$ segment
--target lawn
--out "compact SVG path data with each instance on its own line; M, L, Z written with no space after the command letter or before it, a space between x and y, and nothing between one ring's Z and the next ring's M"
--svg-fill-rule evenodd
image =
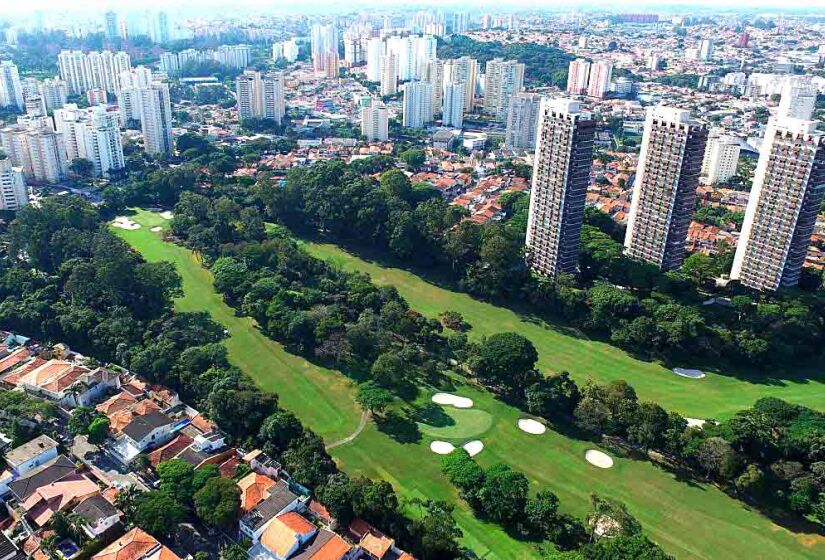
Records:
M592 444L569 438L551 430L539 437L521 432L515 424L522 414L475 387L459 386L455 391L476 401L473 410L459 411L446 407L417 417L421 422L370 422L364 432L351 443L335 448L331 454L345 471L390 481L402 497L456 500L455 492L440 473L439 458L428 450L432 439L444 439L459 444L466 438L481 439L486 447L477 458L483 466L505 461L526 473L534 489L547 488L557 493L565 509L580 516L587 511L590 493L597 492L624 501L656 541L677 558L811 558L825 554L825 542L819 535L789 532L710 486L683 482L646 462L617 459L614 469L600 470L587 464L582 455ZM282 405L295 413L329 442L356 429L360 413L352 400L352 386L341 374L317 367L285 352L281 346L263 337L248 319L237 317L213 290L211 276L187 250L163 241L160 232L150 232L151 227L165 224L157 215L141 211L132 218L144 227L133 231L115 230L150 260L172 260L183 277L186 295L176 303L180 310L207 310L231 332L227 341L232 361L256 380L262 388L279 392ZM462 503L456 510L456 518L465 534L464 544L487 559L518 559L539 558L531 545L509 537L499 527L477 520ZM434 303L421 310L434 314L445 307L464 312L454 304L442 307ZM427 409L431 391L423 391L415 404ZM484 311L464 315L478 329ZM409 296L407 287L398 286L415 308L421 301ZM437 438L425 432L444 429ZM501 331L519 323L516 319L511 326L499 325ZM387 282L376 274L376 281Z
M751 406L759 397L772 396L825 411L825 377L820 373L817 380L804 374L781 376L752 375L748 379L708 372L704 379L696 380L679 377L658 363L642 361L609 344L589 339L581 333L497 306L474 299L466 294L439 287L406 270L383 266L364 259L335 245L323 243L306 242L304 246L310 253L348 270L368 273L377 284L394 285L413 308L431 317L436 317L441 311L452 310L459 312L472 327L469 333L471 339L504 331L514 331L530 339L538 350L540 369L545 372L569 371L578 383L582 383L591 378L599 382L624 379L632 384L641 399L656 402L666 408L694 418L727 418L738 410Z

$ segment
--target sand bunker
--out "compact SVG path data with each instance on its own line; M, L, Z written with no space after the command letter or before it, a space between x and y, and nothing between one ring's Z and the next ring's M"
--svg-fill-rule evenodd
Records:
M451 453L455 449L454 445L448 442L440 441L433 441L430 445L430 449L435 453L441 455L446 455Z
M444 405L451 405L457 408L470 408L474 405L471 399L447 393L437 393L432 397L432 401L437 404Z
M126 230L135 230L140 228L141 226L127 217L123 216L119 216L114 219L112 225L115 227Z
M173 213L170 211L164 211L159 214L163 219L170 220L173 218Z
M466 443L462 446L465 451L472 457L477 455L483 450L484 446L483 442L479 440L474 440Z
M677 368L673 368L673 372L680 376L693 379L701 379L705 377L705 374L700 370L695 369Z
M538 421L531 419L524 418L518 420L518 427L523 431L527 433L532 434L538 435L543 434L546 430L546 426Z
M691 427L702 428L706 422L706 420L693 418L684 418L687 422L688 427Z
M150 229L150 231L154 232L158 232L162 231L163 228L160 226L155 226Z
M591 449L585 452L585 458L589 463L599 468L607 469L613 467L613 459L606 454L600 451Z

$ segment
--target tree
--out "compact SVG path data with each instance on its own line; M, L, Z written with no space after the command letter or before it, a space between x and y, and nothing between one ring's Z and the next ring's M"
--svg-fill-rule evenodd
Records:
M695 458L700 467L709 475L720 478L724 480L729 480L737 471L739 464L739 458L736 452L727 441L719 437L709 437L700 444L695 454Z
M423 513L412 521L411 532L415 541L415 549L420 557L436 559L441 558L457 558L461 550L458 541L464 535L453 517L454 506L443 501L425 500L427 501L413 500L421 509Z
M80 177L89 177L94 171L94 164L90 160L83 158L75 158L69 166L70 171L76 175Z
M101 445L106 440L109 435L110 422L108 418L104 417L97 417L88 425L88 442L93 445Z
M441 458L441 469L444 473L449 481L461 491L461 494L465 499L472 500L477 492L481 487L483 483L485 474L483 470L470 456L465 449L457 449L452 453Z
M477 495L480 504L486 516L494 521L510 526L521 518L525 510L529 487L529 483L525 475L504 464L498 464L484 471L484 481Z
M413 149L407 149L398 156L411 170L418 170L424 163L426 158L424 154L421 150Z
M353 516L353 512L352 505L354 493L354 487L348 475L342 472L338 472L329 476L324 484L316 490L319 501L325 505L332 517L345 527L350 522Z
M159 463L156 468L160 481L160 489L175 497L182 504L191 504L193 491L194 467L182 459L176 458Z
M91 407L79 407L74 409L71 413L68 424L69 430L73 435L88 434L89 427L95 418L96 412Z
M563 419L572 415L581 398L581 394L577 385L568 372L563 371L553 376L541 379L527 388L525 392L526 405L529 412L538 416L551 419Z
M208 464L195 469L192 480L192 487L194 491L201 489L211 479L216 478L221 476L219 468L216 464Z
M290 412L279 410L268 417L263 423L258 435L258 439L264 451L271 455L278 456L286 450L292 442L303 436L304 432L303 426L297 418Z
M248 560L248 550L238 543L232 543L222 549L220 555L222 560Z
M371 413L381 415L392 403L394 399L393 395L388 390L381 387L372 382L359 384L356 400L363 409Z
M408 382L407 375L411 368L405 363L402 357L398 353L393 351L379 355L371 368L371 376L374 382L382 387L390 389L397 388Z
M537 534L544 537L552 532L558 520L559 499L552 491L541 491L533 498L527 500L525 508L525 521L529 528Z
M521 335L511 332L493 334L481 342L478 346L475 354L470 357L469 362L470 369L482 382L491 385L525 389L524 384L531 376L538 358L537 352L531 341Z
M186 518L186 509L175 497L168 492L162 490L142 494L137 504L133 520L136 525L151 534L169 536L173 534L178 524Z
M241 512L240 507L240 490L233 480L217 477L208 480L203 487L194 494L195 511L200 519L210 525L231 528L236 524Z

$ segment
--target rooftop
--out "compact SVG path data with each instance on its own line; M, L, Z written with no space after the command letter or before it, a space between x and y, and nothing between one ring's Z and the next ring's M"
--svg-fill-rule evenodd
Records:
M9 451L6 455L6 461L11 467L15 468L22 464L35 458L53 449L56 449L59 444L47 435L42 435L20 446Z

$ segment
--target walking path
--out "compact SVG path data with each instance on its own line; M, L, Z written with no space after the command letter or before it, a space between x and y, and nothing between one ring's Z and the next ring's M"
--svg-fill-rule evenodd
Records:
M326 450L328 451L337 447L344 444L348 443L352 441L360 435L364 429L370 417L370 413L366 411L363 411L361 417L359 424L356 430L351 434L345 437L326 446Z

